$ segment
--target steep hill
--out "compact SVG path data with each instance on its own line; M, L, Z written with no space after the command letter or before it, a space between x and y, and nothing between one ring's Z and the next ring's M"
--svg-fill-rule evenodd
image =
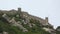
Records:
M19 9L18 7L18 12L17 10L13 10L7 11L0 10L0 33L3 34L56 34L56 32L52 25L48 22L48 18L46 16L46 19L44 19L31 15L26 12L22 12L20 7Z

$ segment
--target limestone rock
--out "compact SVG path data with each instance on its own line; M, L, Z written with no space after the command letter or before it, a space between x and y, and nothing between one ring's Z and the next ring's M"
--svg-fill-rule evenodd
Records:
M60 26L58 26L56 30L59 31L60 31Z
M3 14L2 17L6 19L8 21L10 21L10 18L5 14Z
M29 27L32 27L32 24L30 23L28 23Z
M29 31L21 25L20 21L16 22L14 18L11 18L13 19L9 21L11 22L13 26L18 26L21 30L22 28L23 32L27 31L25 32Z
M7 34L9 33L4 31L3 34Z
M19 15L16 15L16 17L19 17Z
M56 31L54 29L46 28L44 27L43 29L48 32L52 34L56 34Z

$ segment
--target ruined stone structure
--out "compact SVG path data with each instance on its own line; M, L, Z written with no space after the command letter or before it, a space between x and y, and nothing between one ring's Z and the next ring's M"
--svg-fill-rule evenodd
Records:
M8 10L0 10L0 13L8 14L12 15L16 14L20 16L20 18L24 18L26 23L29 23L29 19L31 19L38 20L41 24L45 25L49 25L48 21L48 17L47 17L44 19L31 15L30 15L26 12L21 11L21 8L18 8L18 10L13 10L15 9L11 10L7 11Z
M33 26L36 26L36 24L35 23L31 23L30 20L33 20L35 22L38 21L39 23L38 24L40 23L39 27L40 25L44 27L43 29L49 32L52 33L51 31L53 31L54 34L55 34L55 31L54 30L52 30L52 28L49 28L53 26L51 24L49 24L48 17L45 17L45 19L34 16L27 13L27 12L21 11L21 8L18 8L18 10L14 10L14 9L8 11L7 10L0 10L0 14L2 14L2 17L7 20L10 25L11 24L12 26L18 26L20 29L22 29L23 32L28 32L29 30L22 25L22 22L24 25L27 25L27 23L30 28L32 28ZM18 17L18 20L15 19L16 17ZM3 33L8 34L7 32L3 32ZM12 18L10 16L13 16ZM45 26L48 26L48 27L45 27ZM9 15L11 15L9 16ZM14 16L14 15L16 15ZM21 20L21 21L20 21ZM34 20L35 20L35 21ZM41 24L42 24L42 25Z

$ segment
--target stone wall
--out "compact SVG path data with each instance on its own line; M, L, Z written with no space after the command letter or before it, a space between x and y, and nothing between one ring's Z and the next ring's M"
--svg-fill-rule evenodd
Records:
M21 17L26 19L26 22L29 22L29 19L34 19L40 21L40 23L42 23L44 25L48 24L48 17L45 18L47 19L44 19L31 15L26 12L22 12L20 7L19 9L18 7L18 10L13 10L15 9L8 11L4 10L6 11L2 10L0 10L0 13L8 14L12 15L10 14L14 15L12 14L19 14L20 16Z
M4 12L4 10L0 10L0 13L11 14L16 14L18 12L16 10L12 10L8 11L5 10Z

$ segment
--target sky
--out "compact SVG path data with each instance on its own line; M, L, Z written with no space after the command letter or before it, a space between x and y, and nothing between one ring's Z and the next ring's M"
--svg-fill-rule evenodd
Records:
M0 0L0 10L7 10L16 9L16 11L18 7L22 8L22 11L28 12L29 14L40 17L44 19L46 18L44 17L48 17L49 19L49 23L53 25L55 29L57 26L60 26L60 0Z

